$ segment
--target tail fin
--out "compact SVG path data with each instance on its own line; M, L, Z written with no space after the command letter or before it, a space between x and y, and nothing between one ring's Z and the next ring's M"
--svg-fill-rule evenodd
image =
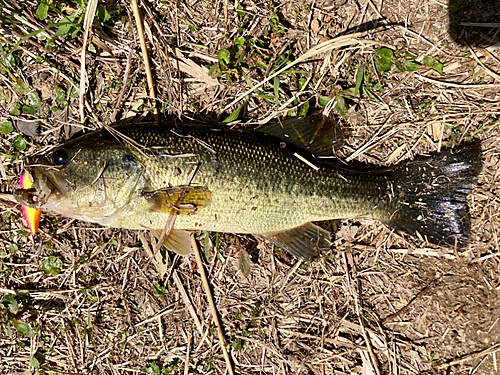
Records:
M418 232L431 243L462 247L468 244L470 237L470 219L466 199L473 187L482 168L481 145L477 142L457 148L448 150L433 157L413 162L392 172L395 183L396 200L400 203L399 208L386 222L397 229L402 229L412 233Z

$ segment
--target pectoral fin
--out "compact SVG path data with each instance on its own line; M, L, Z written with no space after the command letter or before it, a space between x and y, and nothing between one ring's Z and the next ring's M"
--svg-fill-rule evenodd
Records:
M316 257L330 248L331 242L331 234L326 230L312 223L308 223L303 225L286 231L265 233L260 235L275 245L286 250L291 254L301 258L310 259Z
M149 192L145 192L144 194L147 199L151 201L152 205L149 211L179 215L193 214L199 209L208 205L211 200L211 191L206 187L181 186Z
M192 252L190 240L190 232L181 230L172 229L168 236L164 239L163 246L168 250L176 253L183 256L188 255ZM152 232L158 240L161 236L163 230L152 230Z

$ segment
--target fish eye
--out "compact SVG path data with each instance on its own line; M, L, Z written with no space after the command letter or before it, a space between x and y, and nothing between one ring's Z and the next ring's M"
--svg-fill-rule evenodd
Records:
M67 163L68 159L68 155L66 151L62 149L58 149L51 156L53 164L57 166L63 166Z

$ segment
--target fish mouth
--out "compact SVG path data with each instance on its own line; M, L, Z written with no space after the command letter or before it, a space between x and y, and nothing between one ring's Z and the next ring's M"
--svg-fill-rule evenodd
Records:
M32 166L26 166L25 170L28 175L34 187L27 189L15 189L14 196L18 202L37 209L42 209L49 199L50 198L61 198L65 196L69 190L67 182L56 174L57 170L56 168L42 164L30 165Z

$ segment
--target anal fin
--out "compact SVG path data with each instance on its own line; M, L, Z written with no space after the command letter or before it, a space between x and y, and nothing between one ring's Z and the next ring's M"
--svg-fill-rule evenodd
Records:
M302 258L309 259L319 256L323 252L329 250L331 243L331 233L328 231L312 223L307 223L303 225L289 230L278 232L271 232L260 234L260 236L277 246L284 249L294 256Z

